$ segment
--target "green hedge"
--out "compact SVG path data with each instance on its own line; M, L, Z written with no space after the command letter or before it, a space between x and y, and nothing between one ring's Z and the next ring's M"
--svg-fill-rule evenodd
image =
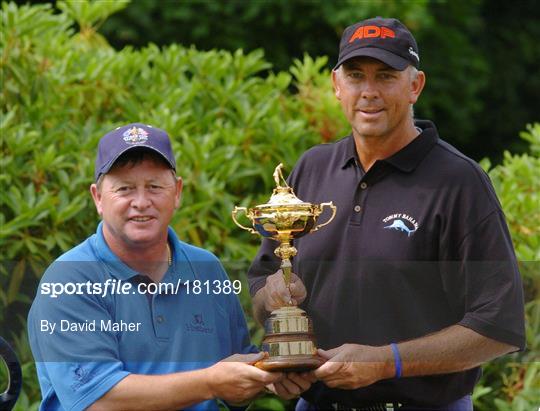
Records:
M273 185L272 173L276 163L283 162L289 171L301 153L310 146L346 135L348 128L332 92L325 58L314 59L306 56L285 72L272 72L261 51L251 52L200 51L175 45L162 48L153 45L137 50L127 47L120 51L113 50L95 28L123 4L116 2L57 2L62 13L55 14L49 5L21 6L3 3L0 67L2 79L0 132L2 139L0 214L0 244L3 262L0 268L0 333L13 340L24 365L24 391L16 409L35 409L40 396L24 328L26 313L43 270L53 259L92 233L99 222L87 189L92 180L95 150L99 137L116 126L134 121L141 121L166 129L172 137L179 171L185 182L182 206L171 223L182 239L213 251L228 264L230 276L245 280L245 270L258 245L257 238L237 229L229 215L234 205L251 205L267 201ZM538 261L538 169L539 125L527 134L536 146L531 155L514 156L507 154L503 165L495 167L491 173L508 216L520 260ZM538 367L527 364L534 352L501 359L486 367L486 376L475 395L480 409L503 409L515 398L527 398L531 384L526 378L533 372L532 382L538 380ZM528 288L529 345L538 349L538 273L530 262L525 268ZM256 406L282 410L287 404L272 398L263 398ZM260 341L261 331L250 316L249 324L255 342ZM241 296L246 313L250 312L250 297L245 289Z
M100 28L114 47L120 48L125 45L144 46L151 42L161 45L175 43L196 44L199 49L253 50L264 46L266 59L281 70L287 70L293 57L301 58L305 52L311 55L328 55L330 64L337 61L339 39L344 28L354 22L374 16L397 17L413 30L420 48L421 66L427 73L427 86L415 110L421 118L436 118L439 129L444 130L449 141L477 160L486 156L500 161L503 149L523 152L527 148L518 135L524 124L538 119L538 96L540 92L540 76L528 75L537 71L540 44L537 40L540 36L540 10L537 0L519 0L519 7L508 1L478 0L415 1L392 0L294 1L280 0L246 1L170 0L163 2L149 0L136 0L107 20ZM484 144L487 136L490 144Z
M475 410L486 411L496 410L503 411L525 411L535 409L540 403L540 188L540 123L527 126L527 130L519 136L530 144L530 154L514 155L505 151L502 164L492 168L489 160L483 160L481 164L488 171L497 193L508 222L525 287L527 348L526 352L502 357L484 366L484 376L474 391Z

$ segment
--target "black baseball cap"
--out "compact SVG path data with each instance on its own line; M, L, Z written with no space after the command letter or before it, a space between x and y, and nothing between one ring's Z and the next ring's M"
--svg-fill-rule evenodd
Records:
M139 148L146 148L154 151L163 157L173 170L176 170L175 158L173 153L171 143L168 134L163 130L152 126L139 123L132 123L117 128L104 135L100 140L98 146L98 151L95 164L95 181L97 181L100 175L106 174L121 155L132 149Z
M416 41L411 33L399 20L392 18L387 18L377 17L359 22L348 27L344 31L340 43L338 62L334 68L334 70L346 61L354 57L358 57L362 56L371 57L381 61L396 70L403 70L410 65L419 68L419 51Z

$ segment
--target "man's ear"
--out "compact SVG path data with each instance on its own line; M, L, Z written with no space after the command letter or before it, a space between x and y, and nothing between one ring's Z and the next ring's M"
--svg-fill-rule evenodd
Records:
M102 197L101 193L96 184L91 184L90 188L90 192L95 205L97 211L100 216L102 215L101 197Z
M420 96L421 93L425 85L426 79L425 73L422 71L418 71L416 78L412 79L411 82L410 100L410 104L415 104Z
M331 73L331 77L334 93L337 99L340 100L341 98L340 92L341 90L338 77L341 74L336 70L332 70Z
M181 200L181 196L183 188L183 181L181 177L177 177L176 180L176 185L175 204L175 208L177 208L180 206Z

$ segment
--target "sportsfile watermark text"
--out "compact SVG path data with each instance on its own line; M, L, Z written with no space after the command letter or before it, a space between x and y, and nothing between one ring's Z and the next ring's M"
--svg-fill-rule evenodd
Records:
M198 280L186 280L178 279L175 283L167 282L156 283L152 282L147 283L143 282L136 284L130 282L114 279L107 279L104 283L87 281L80 283L68 282L64 283L56 282L47 282L41 283L39 289L41 295L47 295L51 298L57 298L61 295L97 295L103 298L110 295L151 294L149 295L162 294L178 294L184 290L188 294L192 294L196 295L203 294L209 295L230 294L240 294L242 289L242 284L240 280L208 280L204 281Z

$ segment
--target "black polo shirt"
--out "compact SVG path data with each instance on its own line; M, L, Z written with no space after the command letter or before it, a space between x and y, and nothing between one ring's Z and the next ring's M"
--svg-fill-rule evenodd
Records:
M327 227L294 241L299 253L293 260L293 269L306 285L308 296L302 306L312 318L319 347L329 349L348 343L381 345L417 338L455 324L460 324L488 337L522 348L525 343L522 285L511 240L500 205L488 177L476 163L439 138L435 127L430 121L417 121L416 126L422 129L421 134L405 147L387 159L378 161L365 173L360 165L352 135L334 143L315 146L303 155L290 175L289 182L301 200L313 203L332 201L337 207L336 217ZM381 401L396 401L418 405L445 405L471 392L480 375L480 368L445 375L384 380L358 390L336 390L317 382L304 396L308 401L323 405L337 402L358 407ZM273 253L278 242L265 239L249 271L250 291L253 296L265 283L265 277L277 270L279 263ZM318 220L323 223L330 213L325 211Z

